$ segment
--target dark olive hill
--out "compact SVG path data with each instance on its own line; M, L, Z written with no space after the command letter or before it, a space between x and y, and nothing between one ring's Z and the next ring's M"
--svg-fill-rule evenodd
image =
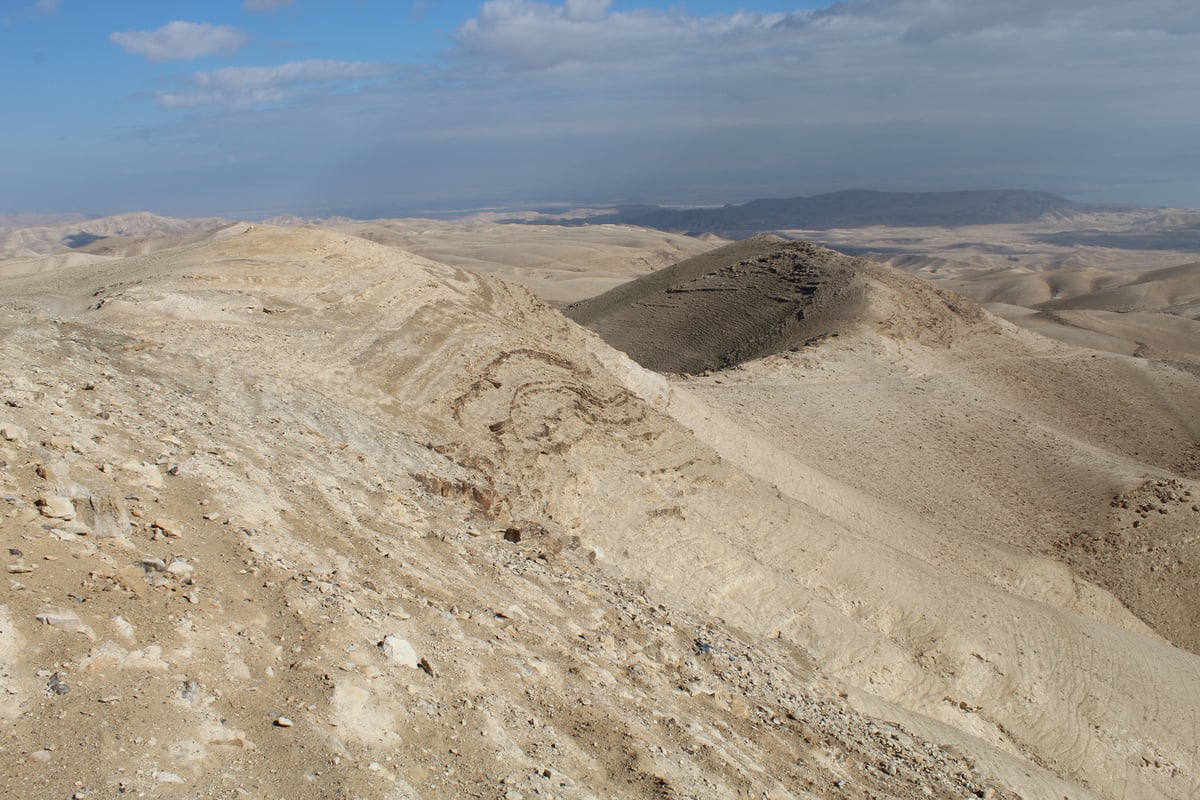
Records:
M646 367L661 372L695 373L731 367L744 361L804 346L808 342L874 325L893 335L947 344L964 323L982 320L982 313L975 303L887 267L807 242L786 240L772 236L759 236L704 253L568 307L564 313Z

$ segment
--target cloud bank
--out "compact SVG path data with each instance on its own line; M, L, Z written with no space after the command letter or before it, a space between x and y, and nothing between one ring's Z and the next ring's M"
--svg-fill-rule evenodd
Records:
M248 36L242 31L229 25L215 25L182 21L172 21L153 31L137 31L115 32L109 35L110 40L131 54L141 55L152 61L186 60L219 53L230 55L242 48L248 41Z
M395 70L394 66L385 64L328 60L305 60L272 67L229 67L213 71L196 73L190 77L191 87L180 91L160 92L156 96L159 104L166 107L183 108L212 105L236 107L244 107L281 101L293 96L295 89L325 84L337 84L381 77Z

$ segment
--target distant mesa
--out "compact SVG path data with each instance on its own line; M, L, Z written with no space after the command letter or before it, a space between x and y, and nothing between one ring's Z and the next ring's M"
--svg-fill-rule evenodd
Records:
M558 224L571 225L614 223L635 225L691 234L713 233L729 238L747 238L758 233L791 229L821 230L875 226L923 226L956 227L971 225L1033 222L1049 214L1076 212L1091 209L1053 193L1021 190L990 190L910 193L863 190L848 190L834 193L784 199L758 199L739 205L729 205L719 208L673 209L642 205L619 207L610 214L580 219L561 219Z
M604 340L645 367L656 371L693 374L732 367L745 361L805 346L809 343L871 327L898 338L912 338L934 346L950 344L957 335L986 317L976 303L885 266L813 244L764 235L720 247L569 306L564 314L598 333Z

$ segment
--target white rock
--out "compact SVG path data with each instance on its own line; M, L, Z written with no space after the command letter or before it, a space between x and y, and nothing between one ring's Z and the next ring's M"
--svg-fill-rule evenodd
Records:
M390 662L414 669L418 668L419 659L413 647L408 641L393 635L388 635L378 645L385 656Z
M95 636L92 628L83 623L79 616L73 612L60 610L52 612L44 612L35 615L35 619L44 624L70 632L82 633L90 639L94 640Z
M117 616L112 619L113 626L117 632L122 638L131 643L135 641L135 629L128 621L121 616Z

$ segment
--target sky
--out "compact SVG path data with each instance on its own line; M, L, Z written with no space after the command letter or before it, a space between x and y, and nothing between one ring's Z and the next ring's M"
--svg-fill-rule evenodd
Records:
M449 2L433 0L0 0L0 213L116 213L144 209L167 215L259 218L276 214L393 216L465 210L629 202L704 205L859 188L902 191L1009 188L1055 191L1082 202L1200 207L1200 3L1195 0L744 0L602 0Z

